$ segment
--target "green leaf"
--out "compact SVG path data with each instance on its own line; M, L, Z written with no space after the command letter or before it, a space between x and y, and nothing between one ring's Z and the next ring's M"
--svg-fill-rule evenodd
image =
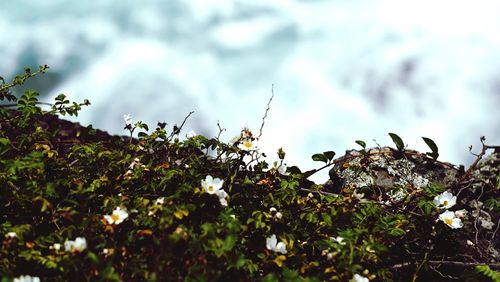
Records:
M282 272L283 277L285 281L296 281L299 279L299 275L298 271L289 269L288 268L284 268Z
M239 254L236 262L236 269L239 269L244 266L246 261L244 256L241 254Z
M319 161L327 163L328 162L328 158L323 154L315 154L311 156L314 161Z
M438 148L434 141L429 138L425 137L422 137L422 138L429 147L430 148L432 152L426 154L430 156L434 159L437 159L439 155L438 150Z
M500 272L495 271L491 269L488 265L477 265L476 268L476 272L480 273L485 276L490 278L492 282L493 281L496 282L500 281Z
M400 237L398 236L402 236L406 234L406 233L403 229L399 228L395 228L391 230L390 231L390 235Z
M224 240L222 249L225 251L228 251L232 250L235 244L237 239L236 236L231 234L232 235L228 235Z
M356 140L355 143L356 143L362 147L364 150L366 147L366 143L364 141L360 140Z
M10 140L8 138L0 137L0 144L4 145L4 146L10 143Z
M90 251L87 252L87 256L94 264L98 264L99 263L99 259L97 255L94 253Z
M323 219L323 221L328 225L326 226L331 226L333 222L332 223L332 219L331 216L325 213L322 213L321 215Z
M323 155L330 161L333 159L336 153L333 151L326 151L322 153L324 154Z
M403 149L404 151L404 143L403 141L397 134L393 133L388 133L392 140L395 144L398 150L402 151Z

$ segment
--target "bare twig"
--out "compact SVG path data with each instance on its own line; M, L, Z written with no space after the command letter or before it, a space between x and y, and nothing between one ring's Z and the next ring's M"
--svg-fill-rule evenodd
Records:
M492 235L491 239L490 240L489 247L491 247L492 243L495 242L494 239L498 230L499 230L500 224L500 222L497 222L497 226L495 230Z
M500 146L492 146L484 144L485 138L483 135L480 139L480 140L482 144L482 148L480 153L476 155L477 154L474 154L477 158L464 174L458 179L458 183L462 182L463 181L470 176L470 175L474 169L475 169L479 162L482 158L487 150L490 149L500 149ZM470 148L471 151L472 147L472 145Z
M227 130L226 129L221 127L219 121L220 120L217 120L217 124L219 131L218 135L217 136L217 140L220 140L220 137L223 131Z
M185 117L183 121L179 127L179 131L181 131L184 125L187 120L194 112L195 111L191 111L191 113L190 111L186 117Z
M265 120L268 114L268 112L270 109L270 105L274 97L274 83L271 90L272 94L267 104L267 108L264 115L262 119L262 123L260 129L259 136L256 138L258 139L262 136L263 130L263 128L265 124Z
M441 265L434 266L430 264L429 263L429 267L435 272L438 273L441 277L456 280L460 279L460 277L456 277L449 275L445 274L438 270L438 269Z
M0 105L1 108L18 107L20 105L16 104L4 104ZM39 105L43 105L52 106L53 104L45 102L36 102L35 104Z
M420 270L425 263L428 262L428 257L429 251L426 251L424 255L424 257L420 264L418 264L417 269L416 269L412 279L413 282L417 281L418 275L418 274L420 271Z
M474 227L476 232L475 235L475 240L476 248L478 248L478 240L479 232L477 224L480 218L480 214L481 208L480 210L479 203L476 207L476 210L477 214L476 218L474 222ZM481 192L479 196L477 197L476 201L479 201L484 191L483 187L481 185Z
M314 193L322 195L327 195L337 197L340 195L338 194L327 192L321 191L317 191L304 188L300 188L299 191L307 192L310 193Z
M315 174L320 171L333 165L337 163L334 161L332 162L330 162L321 167L317 169L310 170L303 173L304 177L307 178L314 174Z
M195 111L192 111L188 113L188 114L184 119L181 125L179 126L175 125L173 130L169 137L169 140L173 138L174 136L175 135L180 133L184 125L187 120L194 112Z
M492 268L492 269L496 269L500 268L500 263L485 263L469 262L449 261L439 261L429 260L426 264L433 265L438 265L453 266L466 267L475 266L479 265L486 264ZM410 266L415 265L415 262L401 262L403 263L396 264L391 267L391 269L395 269L404 268Z

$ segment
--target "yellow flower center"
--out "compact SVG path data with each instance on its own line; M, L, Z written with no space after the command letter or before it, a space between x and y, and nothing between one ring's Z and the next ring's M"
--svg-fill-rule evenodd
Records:
M111 217L114 223L115 222L119 220L119 216L116 214L112 214Z
M214 191L214 187L211 185L209 186L208 186L207 190L211 192Z
M445 218L444 221L447 225L452 225L452 221L453 222L451 218Z
M446 200L444 200L443 203L444 206L447 206L448 205L448 201Z
M252 143L249 141L245 142L244 141L244 146L247 148L251 148L252 147Z

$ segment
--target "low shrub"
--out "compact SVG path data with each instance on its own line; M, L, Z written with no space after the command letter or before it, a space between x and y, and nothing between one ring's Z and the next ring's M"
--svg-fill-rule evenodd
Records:
M220 137L209 138L191 133L181 139L182 125L168 131L166 123L158 123L154 131L142 122L133 123L130 116L125 116L125 128L131 136L111 136L105 132L59 119L57 115L75 115L90 102L72 103L62 94L44 111L35 91L28 91L18 98L9 90L34 75L45 72L45 65L34 73L28 69L8 84L1 77L0 98L4 103L0 108L0 270L2 281L68 281L282 281L445 281L453 278L471 281L499 280L498 239L500 199L498 147L484 145L481 157L487 149L495 149L488 164L478 162L466 172L450 165L457 172L450 181L400 181L402 173L394 172L392 177L400 180L381 185L380 178L365 183L348 179L360 179L361 175L373 176L376 168L368 164L370 160L386 160L380 149L368 150L364 141L355 141L363 148L336 159L333 151L315 154L312 159L325 163L319 169L305 172L285 165L285 152L280 149L272 162L268 163L258 149L258 138L247 128L229 143L221 142ZM405 149L401 138L391 133L397 149L388 149L393 160L408 160L413 154L426 163L421 170L433 172L438 150L432 139L424 139L432 151L427 156ZM306 180L312 173L331 167L331 180L322 186Z

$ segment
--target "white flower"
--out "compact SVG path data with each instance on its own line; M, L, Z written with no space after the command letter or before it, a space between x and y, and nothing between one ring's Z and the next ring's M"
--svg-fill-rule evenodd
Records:
M245 139L241 139L238 146L241 150L248 151L253 151L258 150L258 147L256 145L256 141L255 141L251 138L243 138Z
M59 251L61 247L61 244L57 243L55 243L49 248L54 250L56 251Z
M5 236L6 238L10 238L12 239L16 237L17 237L17 236L16 232L8 232Z
M225 207L228 205L227 200L228 199L226 199L228 195L225 191L221 189L222 190L219 190L215 193L218 197L221 205Z
M282 164L278 165L278 163L276 160L273 164L272 168L268 170L274 170L278 172L280 174L286 176L290 174L288 173L287 172L287 168L286 164Z
M226 207L227 207L228 204L226 199L224 198L219 198L219 203L220 201L221 206Z
M129 114L125 114L127 115L123 115L123 118L125 122L126 126L127 126L131 125L132 121L131 115Z
M446 191L436 196L433 201L436 206L441 209L448 209L455 205L457 197L450 193Z
M287 172L287 166L285 164L281 164L277 169L280 174L285 176L288 175L290 174L288 173Z
M35 276L31 277L33 276L26 275L22 275L18 277L13 279L13 282L40 282L40 278Z
M155 204L158 205L163 205L164 203L165 198L163 197L159 197L161 198L156 199Z
M277 211L277 209L273 207L271 207L270 210L269 210L273 218L278 219L278 220L282 218L282 213Z
M197 136L196 132L192 130L190 132L186 134L186 136L188 139L195 138L193 137Z
M201 180L201 184L205 191L210 194L215 194L222 188L223 184L223 180L216 178L214 179L211 175L207 175L205 180Z
M287 253L285 244L283 243L285 242L277 242L277 239L275 234L272 235L272 236L266 239L266 248L275 252L279 252L283 254L285 254Z
M439 215L439 220L443 221L443 222L451 228L454 229L461 228L464 226L463 225L460 218L455 217L455 213L451 211L446 211Z
M344 242L344 238L340 236L338 236L335 238L332 237L332 241L333 240L339 244L342 245L346 245L346 242Z
M116 207L114 211L113 211L111 215L105 215L104 217L106 221L110 224L116 224L116 225L121 223L128 217L128 213L124 210L123 211L120 207Z
M332 260L334 257L334 253L327 253L327 260Z
M81 237L77 237L74 241L70 240L66 240L65 244L64 242L65 249L66 251L74 253L75 252L81 252L85 249L87 248L87 243L85 238Z
M350 280L353 282L369 282L369 279L363 276L358 274L354 274L353 278Z

